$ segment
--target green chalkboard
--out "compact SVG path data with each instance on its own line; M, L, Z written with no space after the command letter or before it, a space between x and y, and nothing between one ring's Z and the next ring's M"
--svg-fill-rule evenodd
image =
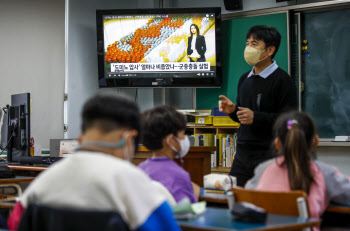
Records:
M240 76L252 68L245 61L243 55L246 42L246 34L251 27L255 25L264 25L276 28L281 34L282 38L279 50L275 57L278 65L283 69L288 72L288 56L287 33L287 13L274 14L234 19L222 21L221 31L222 35L223 69L223 87L219 89L205 88L197 88L196 95L197 109L212 109L213 107L217 107L219 98L217 97L222 94L227 96L235 102L237 94L237 87Z
M306 13L301 15L301 40L307 40L308 54L302 53L301 57L302 61L301 76L305 89L302 93L302 108L313 116L319 128L319 136L322 138L333 138L337 135L350 135L350 9L344 9L342 10L335 10L322 12Z

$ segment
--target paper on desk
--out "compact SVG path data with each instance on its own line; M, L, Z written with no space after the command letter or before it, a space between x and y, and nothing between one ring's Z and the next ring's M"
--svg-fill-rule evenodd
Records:
M206 201L202 201L195 203L191 204L190 200L188 198L184 198L186 199L181 200L173 209L175 216L176 219L189 219L194 217L206 211Z
M202 213L205 212L206 208L206 201L202 201L195 203L191 204L192 212L197 215Z

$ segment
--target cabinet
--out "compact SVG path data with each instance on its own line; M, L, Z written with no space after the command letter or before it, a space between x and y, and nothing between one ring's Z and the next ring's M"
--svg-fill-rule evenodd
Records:
M186 134L189 135L203 134L207 133L216 135L223 134L233 134L237 133L239 126L221 126L203 125L188 125L186 129ZM211 168L211 172L214 173L221 173L228 174L230 170L230 167L223 167L219 166L217 167Z

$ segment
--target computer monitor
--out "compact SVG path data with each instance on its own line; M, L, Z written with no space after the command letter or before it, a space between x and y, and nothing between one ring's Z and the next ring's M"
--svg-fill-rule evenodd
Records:
M12 162L20 162L21 157L30 156L30 93L23 93L21 94L16 94L11 96L11 106L8 105L5 110L7 115L5 116L8 122L4 121L3 129L7 130L7 138L2 136L2 141L3 139L7 140L1 144L6 142L7 156L7 161L11 163Z
M2 109L5 111L4 116L1 133L1 142L0 140L1 151L6 148L7 152L7 163L32 164L41 164L48 165L58 161L63 158L59 157L50 157L34 156L34 157L30 155L30 147L31 149L30 140L30 93L24 93L22 94L16 94L11 96L11 106L8 105Z

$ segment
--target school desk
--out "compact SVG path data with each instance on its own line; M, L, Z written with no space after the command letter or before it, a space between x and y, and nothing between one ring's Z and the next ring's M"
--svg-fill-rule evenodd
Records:
M320 219L295 217L291 216L287 216L268 214L267 219L265 223L249 223L237 221L233 220L229 209L215 208L208 207L204 213L200 215L193 219L187 220L177 220L179 224L183 231L192 230L214 230L219 231L228 230L237 231L260 230L267 231L272 230L274 231L291 230L299 229L307 227L318 226L320 225Z
M47 169L49 167L37 166L24 165L16 164L9 164L8 167L15 171L15 174L18 175L30 177L34 177L38 176L41 172Z
M326 211L331 212L339 213L343 213L350 214L350 206L331 202L328 206Z
M17 176L14 178L0 178L0 184L9 183L15 183L26 182L30 182L36 178L33 177L21 176Z
M16 171L18 170L29 171L39 172L43 171L47 169L47 167L30 166L28 165L29 166L23 165L8 165L8 167Z

